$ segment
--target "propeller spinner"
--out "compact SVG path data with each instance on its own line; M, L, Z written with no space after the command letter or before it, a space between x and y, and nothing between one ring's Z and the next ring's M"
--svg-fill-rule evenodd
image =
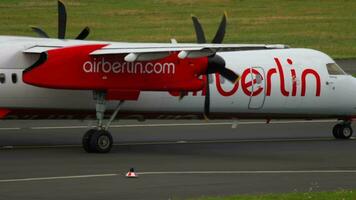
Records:
M67 18L67 14L65 5L60 1L58 1L58 39L65 39L66 32ZM50 38L48 34L42 29L38 27L32 26L32 30L40 37L45 38ZM89 35L90 31L89 27L85 27L75 39L82 40L83 40Z

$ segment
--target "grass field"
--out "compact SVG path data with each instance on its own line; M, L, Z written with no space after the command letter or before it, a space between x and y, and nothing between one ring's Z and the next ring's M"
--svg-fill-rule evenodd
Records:
M67 6L69 19L68 32L69 37L74 37L82 27L88 25L93 31L89 39L123 41L167 42L172 36L181 42L195 42L195 37L190 19L191 13L199 16L206 30L208 37L212 39L223 12L227 11L229 17L226 43L279 43L288 44L294 47L305 47L319 49L329 54L335 58L347 58L356 57L356 1L346 0L219 0L207 0L203 1L193 0L132 0L128 1L110 0L62 0ZM37 25L43 27L52 35L56 36L57 12L56 0L0 0L0 35L34 35L27 25Z
M356 198L356 191L348 190L339 190L341 191L329 192L317 192L295 193L278 194L256 195L243 195L239 196L219 197L204 197L196 199L190 199L193 200L355 200Z

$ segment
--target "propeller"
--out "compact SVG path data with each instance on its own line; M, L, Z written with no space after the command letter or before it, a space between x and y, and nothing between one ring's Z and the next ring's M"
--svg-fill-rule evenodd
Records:
M67 22L67 14L65 5L60 1L58 1L58 39L65 39ZM34 26L31 26L31 28L39 37L46 38L50 38L48 34L42 29L38 27ZM89 27L85 27L78 35L75 39L82 40L83 40L88 36L90 32L90 28Z
M219 73L222 76L228 80L233 83L237 82L239 79L239 75L234 72L226 67L225 60L220 56L215 53L214 55L208 56L208 63L206 73L206 80L207 82L205 90L206 90L205 94L204 111L204 116L207 120L210 112L210 97L209 78L209 74ZM224 14L221 21L217 31L211 43L217 44L221 44L223 41L225 35L227 22L226 18L226 12ZM207 42L203 28L197 17L193 16L192 15L192 19L196 35L197 43L207 43Z

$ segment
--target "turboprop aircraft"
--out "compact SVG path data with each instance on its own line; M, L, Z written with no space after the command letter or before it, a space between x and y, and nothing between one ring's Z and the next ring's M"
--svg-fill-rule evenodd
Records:
M143 119L150 118L165 119L198 118L235 118L242 119L247 118L270 119L293 118L313 119L320 118L336 118L341 121L333 128L332 134L337 138L344 139L350 138L352 134L351 122L356 113L356 79L348 75L327 55L317 50L296 48L290 48L285 45L245 44L221 44L224 38L226 27L226 18L224 14L217 32L211 43L207 43L202 26L196 17L192 17L198 44L177 43L174 39L171 43L134 43L95 41L83 41L91 30L86 27L75 40L65 39L66 27L66 11L64 5L58 2L59 24L58 39L51 39L45 31L37 27L31 27L41 38L4 36L0 36L0 118L5 119L30 119L97 118L97 127L86 131L82 141L84 149L88 152L106 153L110 151L113 143L112 137L108 129L120 111L119 118L132 118ZM105 114L109 114L109 119L104 124Z

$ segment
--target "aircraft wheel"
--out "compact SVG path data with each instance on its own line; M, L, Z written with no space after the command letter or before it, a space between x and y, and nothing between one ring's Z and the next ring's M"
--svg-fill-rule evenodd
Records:
M338 124L334 126L333 130L333 134L335 138L340 139L348 139L352 136L353 132L353 130L350 124Z
M339 130L341 129L342 125L340 124L336 124L333 128L332 132L334 137L337 139L340 139L341 137L339 134Z
M352 125L346 124L342 126L339 130L339 134L342 139L348 139L352 136L353 132L353 130L351 126Z
M112 136L108 131L102 130L96 130L92 135L89 142L89 149L96 153L106 153L110 152L111 149L113 144L113 140Z
M93 148L92 150L90 147L90 141L92 137L92 135L98 130L94 129L91 129L87 131L84 135L82 139L82 144L83 148L87 153L91 153L95 152Z

